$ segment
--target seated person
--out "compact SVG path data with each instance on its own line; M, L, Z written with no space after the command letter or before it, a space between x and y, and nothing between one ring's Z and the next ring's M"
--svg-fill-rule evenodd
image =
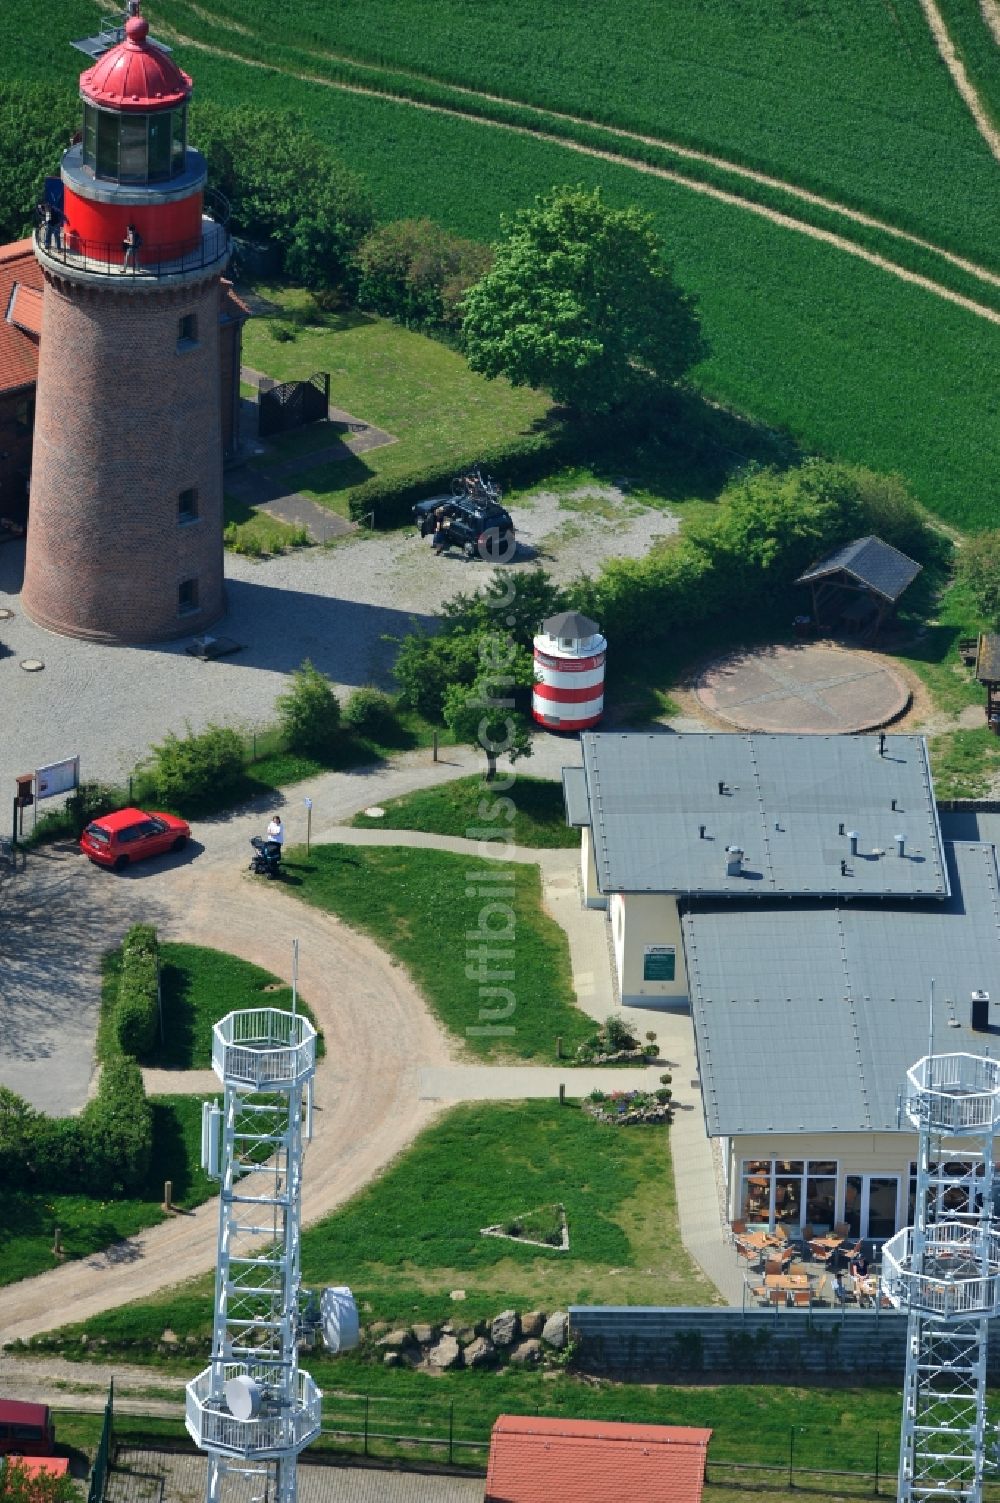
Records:
M859 1244L851 1256L849 1267L851 1273L855 1278L862 1279L867 1277L869 1270L869 1266L867 1261Z

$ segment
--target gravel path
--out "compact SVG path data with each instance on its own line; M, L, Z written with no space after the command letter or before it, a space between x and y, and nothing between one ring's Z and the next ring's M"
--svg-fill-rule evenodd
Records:
M0 624L0 640L11 654L0 659L0 683L5 700L4 734L0 741L0 788L11 789L15 775L79 752L85 779L121 780L168 730L183 735L187 723L197 730L210 721L254 727L273 721L275 699L286 687L285 676L308 657L344 691L372 682L388 684L396 646L385 637L402 637L417 624L427 625L444 598L483 586L493 571L456 553L433 558L428 542L411 532L346 538L331 548L303 550L262 562L227 555L228 616L213 629L244 644L241 652L209 663L187 656L182 643L145 647L114 647L53 635L34 625L18 608L24 545L0 546L0 605L15 610L15 619ZM677 530L677 519L666 512L639 506L608 486L562 496L545 493L518 499L513 512L522 542L521 560L508 567L516 574L539 559L558 580L593 571L608 556L641 556L656 538ZM44 661L44 672L24 673L17 664L32 657Z

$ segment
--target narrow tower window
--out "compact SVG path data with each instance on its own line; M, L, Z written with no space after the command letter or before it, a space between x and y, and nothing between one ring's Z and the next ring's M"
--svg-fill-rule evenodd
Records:
M197 520L198 514L198 494L196 488L192 487L181 491L178 496L178 524L185 524Z
M189 614L198 610L198 578L190 578L180 582L178 589L178 615Z
M177 344L178 350L189 349L197 343L197 314L189 313L180 317L178 321L178 333Z

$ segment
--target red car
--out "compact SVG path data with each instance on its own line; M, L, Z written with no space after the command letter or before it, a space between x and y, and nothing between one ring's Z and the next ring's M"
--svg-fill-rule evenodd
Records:
M80 848L94 863L120 871L132 863L147 857L182 850L190 836L190 827L184 820L164 812L146 813L136 808L127 808L98 818L88 825L80 838Z

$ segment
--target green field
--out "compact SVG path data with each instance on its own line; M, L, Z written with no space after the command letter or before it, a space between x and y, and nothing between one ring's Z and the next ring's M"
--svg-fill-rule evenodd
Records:
M500 216L555 182L577 179L600 184L615 203L636 202L652 212L673 253L682 283L697 294L713 354L695 376L703 393L791 433L804 447L903 474L921 501L959 527L987 526L995 514L997 462L996 326L837 249L624 165L598 161L558 144L415 108L404 100L371 98L289 76L292 71L357 82L356 61L368 55L367 85L455 101L439 82L401 78L400 67L431 73L447 67L449 80L685 140L866 208L880 217L996 266L994 163L935 54L917 0L872 7L858 1L790 6L766 0L735 10L726 0L609 8L590 0L538 10L523 0L508 5L398 0L369 9L296 0L299 30L261 4L225 0L232 27L200 8L165 0L153 18L211 46L269 60L284 73L177 43L177 54L208 99L294 110L368 179L380 215L430 214L452 229L484 239L495 237ZM14 73L53 76L37 27L37 0L16 0L10 8L15 40L7 65ZM928 256L883 237L892 259L926 272ZM940 262L936 279L968 290L971 279ZM60 17L69 30L93 13L74 0ZM368 461L374 469L406 461L403 446ZM77 64L69 49L53 65L69 84ZM463 108L502 114L507 107L465 97ZM873 236L844 221L841 230L867 245ZM342 485L344 477L321 474L316 489ZM827 223L822 213L797 206L795 214ZM560 126L590 141L585 126ZM718 170L687 166L708 179Z
M376 941L406 967L434 1012L460 1043L482 1059L556 1062L558 1036L568 1057L593 1031L593 1023L575 1006L567 942L561 928L542 911L539 868L510 864L512 923L513 1012L507 998L481 998L477 955L466 933L477 929L487 899L469 881L468 872L477 870L476 858L437 851L331 845L314 846L308 859L302 847L293 847L286 857L286 871L300 897L335 914ZM508 902L508 884L494 883L496 901ZM499 927L494 917L488 920L496 934Z

